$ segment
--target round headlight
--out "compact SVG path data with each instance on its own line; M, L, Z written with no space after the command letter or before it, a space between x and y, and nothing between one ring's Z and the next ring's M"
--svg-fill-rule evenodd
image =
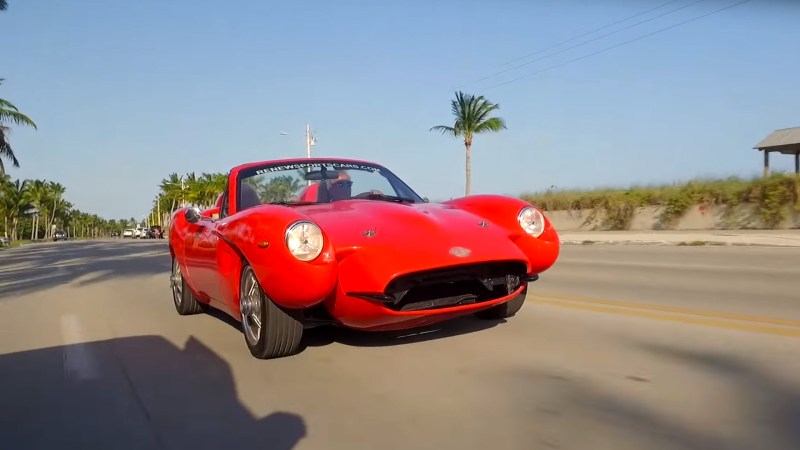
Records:
M306 221L300 221L294 223L287 229L285 238L287 247L294 257L302 261L310 261L317 257L322 251L324 241L322 231L316 224Z
M535 237L539 237L544 232L545 222L544 215L536 207L524 207L518 215L518 222L525 232Z

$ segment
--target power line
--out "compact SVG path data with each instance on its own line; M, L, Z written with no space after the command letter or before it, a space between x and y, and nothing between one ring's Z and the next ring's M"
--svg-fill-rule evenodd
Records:
M627 26L608 33L603 34L594 38L543 56L535 59L503 70L475 81L475 84L508 72L531 64L556 55L563 53L567 51L615 34L652 21L702 2L707 0L695 0L693 2L665 12L645 20L637 22Z
M597 51L592 53L557 64L507 81L495 84L485 88L483 90L491 89L515 82L538 74L547 71L575 62L591 57L622 46L651 36L701 19L709 16L741 5L752 0L743 0L743 1L714 10L704 14L657 30L646 34Z
M504 66L526 58L532 56L536 55L559 46L596 32L610 27L656 10L673 3L679 0L671 0L644 11L614 22L592 30L545 48L511 60L499 65Z
M500 67L505 66L526 58L533 56L583 37L637 17L661 8L670 4L674 3L679 0L670 0L657 6L630 16L624 18L584 33L562 41L550 46L511 60L505 62L498 65ZM463 84L453 89L459 89L467 85ZM486 78L475 81L474 84L484 80Z

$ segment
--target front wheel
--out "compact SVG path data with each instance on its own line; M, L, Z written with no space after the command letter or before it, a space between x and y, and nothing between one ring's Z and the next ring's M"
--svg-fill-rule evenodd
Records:
M241 322L246 343L252 355L260 359L272 359L292 355L299 350L304 327L302 322L290 315L271 301L262 288L251 266L246 265L243 269L240 284L240 309L242 317Z
M172 290L174 304L179 315L188 315L203 313L207 308L205 304L198 302L188 286L182 274L179 262L177 258L173 258L173 265L170 279Z
M514 316L522 307L525 301L528 288L527 283L526 285L520 294L506 302L492 307L488 309L477 312L475 316L481 319L495 320L508 318Z

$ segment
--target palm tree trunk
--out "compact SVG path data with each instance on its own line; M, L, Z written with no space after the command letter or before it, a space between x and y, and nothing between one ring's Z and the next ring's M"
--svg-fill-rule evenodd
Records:
M465 141L465 168L466 178L465 195L470 195L471 187L471 147L472 141Z
M170 214L169 218L165 219L165 222L167 227L171 227L171 216L172 212L174 212L176 204L176 198L173 198L172 201L171 207L169 213Z
M53 223L54 223L56 214L57 202L55 199L53 203L53 208L52 215L48 222L46 233L46 238L50 238L51 236L50 235Z

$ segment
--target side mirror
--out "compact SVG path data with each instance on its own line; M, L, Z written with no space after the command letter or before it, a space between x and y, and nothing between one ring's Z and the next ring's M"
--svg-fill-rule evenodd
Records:
M429 203L430 201L428 197L423 197L423 202L425 203Z
M190 223L194 224L200 221L201 217L201 213L199 207L191 207L185 211L185 219Z

